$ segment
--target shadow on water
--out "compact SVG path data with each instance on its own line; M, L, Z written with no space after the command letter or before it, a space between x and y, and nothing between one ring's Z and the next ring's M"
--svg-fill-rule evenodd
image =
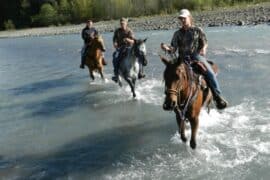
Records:
M51 89L55 88L66 87L70 87L75 84L78 80L76 82L76 77L73 77L72 75L68 75L63 77L62 78L49 80L39 82L35 82L30 84L24 85L20 87L15 88L8 90L14 95L19 95L34 94L43 93Z
M102 131L92 135L87 136L65 145L59 149L57 151L47 155L24 157L20 159L14 160L10 163L16 163L17 168L22 168L19 175L20 179L24 180L35 179L49 179L66 178L72 175L86 175L92 179L100 179L104 174L112 172L115 169L114 164L120 161L128 165L132 163L131 155L142 149L149 144L155 139L155 141L161 141L157 138L154 138L160 133L164 133L164 137L169 137L170 130L171 128L169 123L157 123L151 122L147 124L143 123L135 125L123 126ZM157 142L154 146L158 146L163 142ZM7 169L4 171L11 171L13 170L5 168ZM163 130L167 128L167 132Z
M30 114L27 116L32 117L44 117L44 118L52 116L54 117L59 116L65 114L70 111L72 111L72 108L78 107L83 108L81 107L92 105L97 101L97 97L93 95L101 91L98 87L97 89L92 89L79 92L69 93L65 93L67 94L52 97L44 100L40 100L35 102L30 103L24 106L25 110L30 110ZM91 95L91 98L87 98L87 97Z

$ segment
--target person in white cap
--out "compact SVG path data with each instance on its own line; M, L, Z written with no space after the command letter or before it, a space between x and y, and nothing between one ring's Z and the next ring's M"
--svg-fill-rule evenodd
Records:
M168 50L175 52L178 48L178 56L179 54L178 60L186 60L186 59L190 60L199 61L203 63L207 68L206 77L209 86L211 90L218 109L223 109L227 107L227 103L225 99L221 97L221 91L215 74L211 66L207 61L205 57L206 53L207 45L207 41L206 36L202 29L198 27L194 26L193 19L190 11L186 9L182 9L179 14L178 19L180 20L181 28L175 32L171 41L171 46Z

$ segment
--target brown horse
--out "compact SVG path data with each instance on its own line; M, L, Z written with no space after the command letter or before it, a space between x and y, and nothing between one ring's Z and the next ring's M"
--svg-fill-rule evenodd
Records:
M105 61L103 56L103 52L102 52L105 48L104 42L102 38L102 36L98 35L92 40L88 46L87 50L86 61L85 59L85 64L88 68L89 69L90 77L93 81L95 79L94 74L94 72L99 72L100 75L103 80L106 80L104 79L103 70L103 66Z
M212 94L210 88L208 88L205 80L200 76L195 74L185 62L173 62L161 57L162 62L166 65L164 73L165 89L165 101L163 105L163 109L173 111L175 112L180 135L183 142L187 141L185 134L185 121L188 120L191 125L191 137L190 144L191 148L196 149L196 135L198 130L199 122L199 114L201 109L204 105L209 107L212 100ZM217 66L214 66L215 72L217 72Z

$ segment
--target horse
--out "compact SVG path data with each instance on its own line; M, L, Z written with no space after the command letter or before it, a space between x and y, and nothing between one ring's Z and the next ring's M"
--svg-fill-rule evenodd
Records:
M90 77L93 81L95 79L94 74L94 72L99 72L100 75L103 80L106 80L104 79L103 70L103 66L105 61L103 56L103 52L102 52L105 48L104 42L102 36L100 35L96 36L95 36L89 44L87 50L86 58L85 63L89 70Z
M185 121L189 121L191 126L191 133L190 148L195 149L197 144L196 139L199 123L199 114L203 106L208 107L208 111L212 101L213 101L213 96L210 89L207 85L206 81L201 76L196 74L191 70L189 65L183 60L174 62L167 59L163 57L161 57L162 62L164 63L166 67L164 71L165 91L165 100L163 104L163 109L167 111L175 111L178 128L178 131L183 142L186 142L187 140L185 133ZM216 65L212 65L212 66L216 74L218 70ZM197 69L200 69L200 66L197 66Z
M141 66L145 66L147 63L146 55L147 51L146 52L146 47L145 43L147 39L141 40L143 39L136 39L132 47L127 50L127 55L119 61L119 76L126 80L130 87L134 98L136 97L135 87L136 81L138 77L139 72L139 68L144 68ZM119 86L122 87L122 82L120 77L119 80Z

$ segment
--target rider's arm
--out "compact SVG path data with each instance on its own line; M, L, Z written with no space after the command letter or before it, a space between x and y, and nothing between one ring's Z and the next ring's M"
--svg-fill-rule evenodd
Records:
M206 36L202 29L200 27L199 30L199 49L200 47L199 52L199 54L203 56L207 55L206 54L206 51L208 46Z
M85 32L85 28L84 28L81 33L81 36L84 41L86 41L87 37L87 34Z
M178 41L179 43L178 36L178 31L176 31L173 36L173 37L171 41L171 46L169 47L171 52L174 53L175 53L179 46Z
M128 37L127 37L123 40L129 44L129 45L133 45L135 41L133 40L135 39L133 31L130 29L129 29L128 33Z
M114 48L118 49L116 48L118 48L117 38L119 37L117 36L118 32L117 34L118 29L116 30L115 31L113 37L113 44Z
M135 41L133 39L129 38L125 38L124 41L131 45L133 45Z

